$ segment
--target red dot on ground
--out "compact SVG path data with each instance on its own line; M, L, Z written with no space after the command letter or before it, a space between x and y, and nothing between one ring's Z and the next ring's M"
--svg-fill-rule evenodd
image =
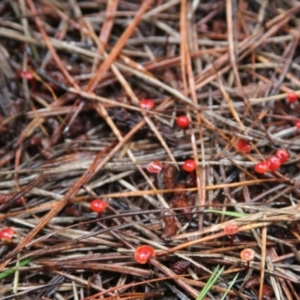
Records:
M298 97L298 96L293 90L291 93L290 91L287 95L287 99L289 103L293 103L297 101Z
M253 259L255 256L255 252L254 250L249 248L248 250L248 248L243 250L240 253L241 260L242 259L246 261L249 261Z
M12 238L14 234L14 230L12 228L8 227L6 228L2 228L4 229L0 230L0 238L5 239L10 239Z
M252 147L249 141L242 139L238 139L237 143L237 147L240 151L244 153L249 153L247 152L251 151Z
M224 233L228 235L233 235L239 231L239 227L235 224L233 223L231 224L227 224L224 228Z
M150 162L147 166L146 168L149 173L159 173L162 169L162 163L159 161L155 160L155 161Z
M275 152L275 156L282 162L280 163L285 163L288 159L289 158L289 154L287 150L285 149L279 149Z
M277 157L275 155L268 158L267 162L270 170L272 171L276 171L280 168L281 164L281 160Z
M184 171L189 172L193 172L195 170L196 166L196 164L194 160L192 160L188 159L190 160L186 160L183 165L183 167L182 167Z
M135 253L135 259L138 263L143 264L147 263L149 259L155 255L155 250L150 246L146 245L142 245L142 246L137 247Z
M178 116L176 119L176 122L179 127L183 129L187 128L189 126L190 122L189 118L185 115L180 115L182 116Z
M91 200L90 206L91 210L95 212L99 213L103 211L107 208L107 204L102 200L100 199L96 199L92 201Z
M31 72L25 71L21 71L20 73L21 77L28 80L32 80L33 78L33 76Z
M257 173L263 174L269 171L269 166L267 162L265 161L261 162L260 162L256 164L254 168Z
M139 104L141 108L146 110L150 110L154 108L154 102L150 99L144 99L142 100L141 100Z

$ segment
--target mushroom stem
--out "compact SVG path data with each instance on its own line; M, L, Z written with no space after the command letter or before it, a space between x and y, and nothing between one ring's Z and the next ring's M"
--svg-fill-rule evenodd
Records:
M196 176L195 171L191 172L190 175L191 181L194 186L196 186Z
M154 180L154 185L157 189L158 185L158 173L154 173L156 174L153 174Z

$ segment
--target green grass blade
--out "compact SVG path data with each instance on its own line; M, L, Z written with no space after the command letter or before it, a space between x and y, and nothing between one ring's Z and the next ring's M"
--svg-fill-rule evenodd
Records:
M225 215L233 217L235 217L239 218L248 216L249 214L242 213L236 212L220 211L218 210L208 209L203 211L206 213L216 213Z
M10 269L4 271L0 273L0 280L10 275L11 274L12 274L19 268L27 265L31 260L32 259L26 259L22 261L21 261L18 266L19 267L13 267Z
M209 291L211 287L218 279L222 273L224 269L224 265L219 271L219 264L215 269L211 275L209 279L196 299L197 300L202 300L206 295Z
M226 297L228 293L234 284L237 279L239 275L239 273L237 273L235 277L234 277L232 281L228 287L226 291L221 299L221 300L225 300Z

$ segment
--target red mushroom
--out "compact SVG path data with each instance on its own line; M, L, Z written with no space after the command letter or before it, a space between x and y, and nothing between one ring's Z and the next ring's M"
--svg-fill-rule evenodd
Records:
M283 149L280 149L276 150L275 155L278 159L279 158L282 164L286 162L288 159L290 155L289 154L287 150L282 148Z
M189 118L185 115L181 115L177 117L176 119L176 123L182 130L183 128L184 135L185 133L185 129L189 126L190 122Z
M150 110L154 108L154 104L153 100L149 99L145 99L141 100L139 104L141 108L146 110Z
M160 173L162 169L162 163L160 161L156 160L155 160L151 162L146 166L146 168L148 172L153 174L154 178L154 182L155 186L157 186L158 178L158 173Z
M277 171L280 167L281 165L281 161L279 157L278 159L278 157L274 155L274 156L269 157L267 161L269 169L269 170L273 171Z
M269 171L269 166L267 162L265 161L261 161L263 162L258 162L255 166L254 168L257 173L263 174Z
M186 172L190 173L190 177L193 184L194 185L196 185L195 174L195 170L197 165L195 161L190 159L189 159L185 161L182 167L182 169Z
M107 204L104 201L100 199L93 199L95 200L91 201L90 206L91 210L98 213L98 217L101 217L102 212L107 208Z
M287 96L287 100L289 104L296 102L298 99L298 95L293 91L292 91L288 93Z
M224 228L224 233L230 236L230 246L233 246L234 239L234 235L239 231L239 227L234 223L229 223L231 224L227 224Z
M13 237L14 233L14 232L13 228L9 227L5 228L4 228L0 230L0 238L3 239L11 239Z
M242 139L238 139L237 142L237 147L240 151L244 153L249 153L247 152L251 151L252 147L249 141Z
M150 258L154 256L155 254L155 250L150 246L146 245L142 245L136 248L134 256L136 261L141 264L144 264L148 262Z
M255 251L253 249L247 248L243 250L240 253L240 255L241 259L247 262L247 269L248 271L250 266L249 263L250 261L254 259L255 255Z

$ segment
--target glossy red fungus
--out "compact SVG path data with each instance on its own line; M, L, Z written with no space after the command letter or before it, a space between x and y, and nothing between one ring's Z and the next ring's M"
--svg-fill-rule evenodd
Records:
M298 121L295 123L296 129L296 133L299 129L300 131L300 121Z
M288 159L290 155L289 154L287 150L282 148L283 149L280 149L276 150L275 154L274 155L279 159L282 164L286 162Z
M159 173L162 169L162 163L159 161L155 160L151 162L147 165L147 167L146 168L149 173Z
M291 93L290 91L287 95L288 104L289 102L290 104L296 102L298 100L298 96L293 90Z
M21 78L22 78L26 80L31 83L32 89L32 90L36 90L36 82L32 72L28 71L21 70L19 74Z
M12 238L14 234L14 230L12 228L8 227L6 228L4 228L0 230L0 238L3 239L10 239Z
M241 259L247 262L247 270L248 270L250 265L249 264L250 261L254 259L255 255L255 251L253 249L247 248L243 250L240 253L240 255Z
M277 157L275 155L268 158L267 162L268 164L269 170L273 171L277 171L280 168L281 164L281 160Z
M155 254L155 250L150 246L146 245L142 245L136 248L134 256L136 261L141 264L144 264L148 262L150 258L154 256Z
M185 115L180 115L182 116L178 116L176 119L176 123L178 127L179 126L182 130L183 128L183 130L185 134L185 129L189 126L190 122L189 118Z
M194 160L189 159L185 161L182 168L183 168L184 171L189 172L193 172L196 168L196 164Z
M241 152L246 153L250 152L252 148L252 147L249 141L242 139L238 139L237 142L237 147Z
M28 71L25 71L21 70L20 75L21 77L27 80L33 80L33 78L34 78L32 73Z
M239 231L239 227L234 223L229 223L231 224L227 224L224 228L224 232L225 234L230 236L230 246L233 246L234 239L234 235Z
M141 100L139 104L141 108L146 110L150 110L154 108L154 102L150 99L144 99L142 100Z
M146 166L146 168L148 172L153 174L154 178L154 185L157 186L158 182L158 173L161 172L162 168L162 163L160 161L156 160L155 160L151 162Z
M197 166L195 161L190 159L189 159L185 161L182 167L184 171L188 172L190 173L191 181L193 185L196 185L195 174L194 170L195 172L196 166Z
M257 173L263 174L269 171L269 167L268 162L264 161L257 163L254 168Z
M99 199L93 199L95 200L91 201L90 206L91 210L98 213L98 217L100 217L102 212L107 208L107 205L103 200Z

